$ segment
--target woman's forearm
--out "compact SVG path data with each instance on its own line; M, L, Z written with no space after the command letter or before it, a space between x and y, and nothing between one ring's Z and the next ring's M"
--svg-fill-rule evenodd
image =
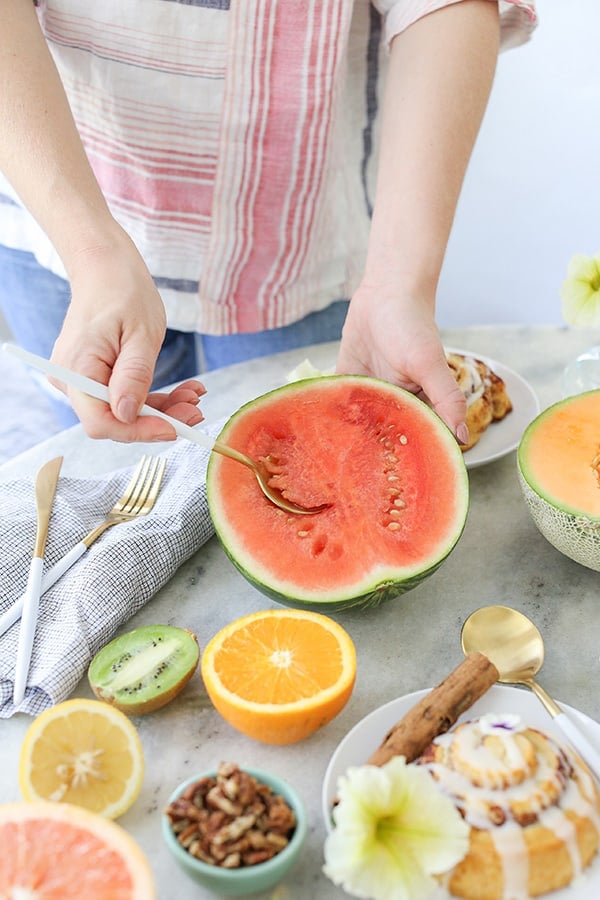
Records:
M62 259L67 271L80 253L95 246L105 229L107 237L115 226L82 146L60 78L39 25L32 0L5 0L2 4L2 26L0 30L0 120L3 124L0 134L0 167L23 202L49 237Z
M392 40L382 122L382 136L377 189L366 270L366 280L380 282L384 271L386 281L396 282L405 294L433 299L465 172L481 122L493 81L499 44L498 5L490 0L464 0L425 16Z

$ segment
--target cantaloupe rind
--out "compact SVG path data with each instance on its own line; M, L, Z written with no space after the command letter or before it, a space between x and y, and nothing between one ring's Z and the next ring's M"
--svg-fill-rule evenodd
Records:
M567 398L546 409L532 421L522 436L517 453L519 482L528 509L538 529L551 545L571 559L595 571L600 571L600 389Z

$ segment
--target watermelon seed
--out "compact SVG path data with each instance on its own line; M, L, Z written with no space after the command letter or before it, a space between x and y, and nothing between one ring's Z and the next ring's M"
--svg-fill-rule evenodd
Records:
M399 434L398 436L399 440L402 445L406 445L408 442L408 438L403 434Z
M394 506L401 508L405 508L406 506L406 501L398 497L396 497L393 502Z
M390 509L389 511L389 515L392 519L396 519L400 517L401 515L400 511L397 509Z
M399 479L399 477L395 475L391 474L387 476L387 480L390 482L397 482Z
M297 533L298 537L299 537L303 538L308 536L309 535L309 531L303 530L299 530Z
M399 523L394 521L391 521L386 527L390 530L399 530L401 527Z

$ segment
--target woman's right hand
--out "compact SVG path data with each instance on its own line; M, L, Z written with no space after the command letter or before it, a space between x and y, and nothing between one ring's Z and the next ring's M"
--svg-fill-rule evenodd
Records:
M52 355L53 361L104 384L109 388L110 406L59 383L54 382L68 397L87 434L94 438L108 438L121 442L170 440L175 438L175 431L160 418L137 417L141 407L145 402L192 426L204 419L196 404L206 391L199 381L188 381L170 394L148 394L157 358L165 334L166 320L163 303L150 275L133 242L119 229L104 243L84 249L70 260L69 275L72 292L72 300Z

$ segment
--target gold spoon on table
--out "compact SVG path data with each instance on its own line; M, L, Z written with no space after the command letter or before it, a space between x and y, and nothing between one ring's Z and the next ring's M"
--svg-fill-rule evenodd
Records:
M521 612L505 606L487 606L473 612L464 623L461 633L461 645L464 653L480 652L490 660L498 670L500 683L524 685L534 692L568 740L584 759L596 775L600 778L600 754L559 706L535 679L544 662L544 648L543 639L537 627Z
M230 458L248 467L253 473L264 495L275 505L289 513L303 515L319 513L330 505L326 504L315 507L305 507L285 498L280 490L270 486L268 482L270 475L262 463L257 461L219 441L215 441L203 432L189 426L145 404L138 415L158 417L168 422L179 436ZM108 388L102 384L36 355L13 344L3 343L2 349L21 359L25 363L51 376L88 395L105 402L109 402Z

